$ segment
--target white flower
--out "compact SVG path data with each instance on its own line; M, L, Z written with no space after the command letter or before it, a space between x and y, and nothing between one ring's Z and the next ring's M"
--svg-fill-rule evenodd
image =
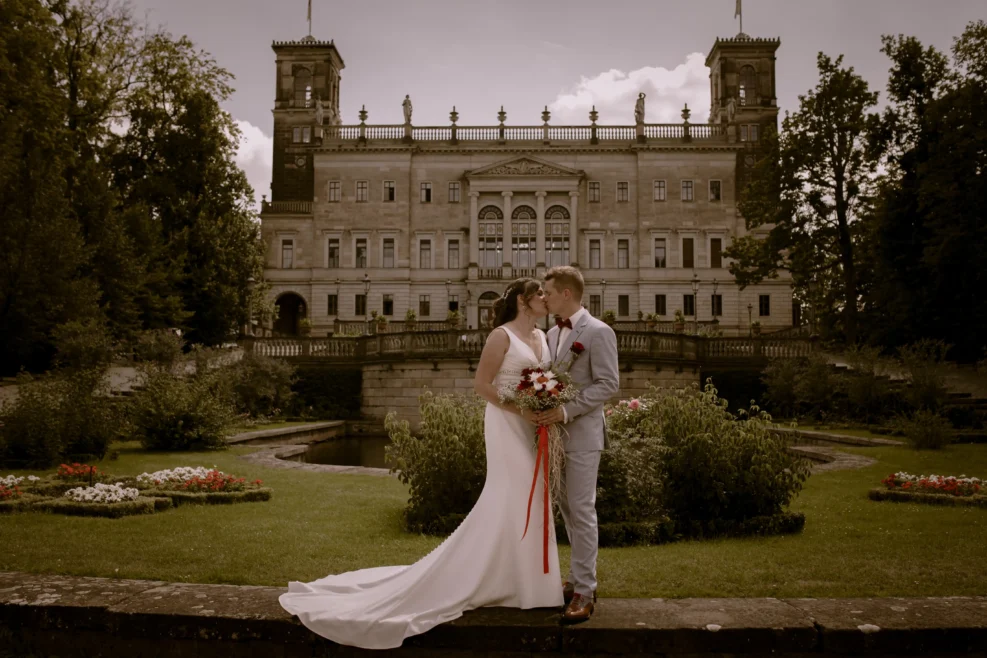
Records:
M72 489L65 492L64 497L76 502L97 503L114 503L135 500L139 497L139 491L135 488L125 488L116 484L108 484L98 483L91 487L81 487Z
M215 467L211 468L201 467L176 467L178 468L158 471L153 473L143 473L137 476L137 482L141 484L145 484L149 485L166 482L185 482L193 478L205 478Z

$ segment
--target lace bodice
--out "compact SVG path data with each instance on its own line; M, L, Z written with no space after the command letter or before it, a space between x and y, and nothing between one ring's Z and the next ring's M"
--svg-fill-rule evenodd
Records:
M539 367L544 367L550 364L549 352L546 337L544 332L538 331L542 344L542 360L538 361L537 356L526 343L505 327L500 327L506 330L510 340L510 345L500 369L495 377L494 384L499 389L503 387L516 385L520 380L522 370L526 368Z

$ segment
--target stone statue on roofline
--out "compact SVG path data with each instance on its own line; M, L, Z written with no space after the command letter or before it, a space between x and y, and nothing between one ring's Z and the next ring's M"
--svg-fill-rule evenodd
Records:
M320 95L316 94L315 97L315 122L317 126L322 126L324 118L324 106Z
M405 124L411 124L412 118L412 114L413 110L412 103L410 99L410 95L406 95L406 96L402 104L404 114Z
M645 93L640 92L635 105L634 115L636 124L643 124L645 115Z

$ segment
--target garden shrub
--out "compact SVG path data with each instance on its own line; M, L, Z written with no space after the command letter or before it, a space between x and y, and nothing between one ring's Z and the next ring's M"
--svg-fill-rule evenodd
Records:
M905 436L916 449L929 449L933 450L940 449L951 443L953 439L953 428L948 419L937 413L925 409L921 409L913 414L911 418L904 417L898 422Z
M284 360L250 354L246 354L240 361L221 369L222 376L229 386L229 391L238 413L254 417L279 415L287 409L294 395L291 388L294 382L295 368Z
M900 393L893 388L889 378L883 375L884 360L880 356L879 349L864 347L854 347L848 350L846 357L851 370L846 374L846 393L850 418L867 423L878 423L902 411L905 403Z
M109 398L102 370L79 370L36 379L21 377L16 403L5 405L0 412L0 449L0 461L16 467L48 468L62 461L100 459L105 455L111 442L124 437L128 429L126 415L121 407Z
M184 340L172 331L163 329L144 331L139 334L134 347L134 356L136 361L164 370L170 370L183 354Z
M111 335L104 324L93 319L82 321L72 321L57 326L53 333L53 340L56 351L56 360L59 365L74 369L86 370L99 369L111 362L115 351L115 345Z
M911 409L922 410L938 411L944 406L947 399L943 362L949 347L942 341L926 339L909 346L903 347L898 351L909 378L909 385L904 392Z
M486 475L485 444L483 430L483 421L486 403L474 394L436 395L426 390L419 398L421 422L417 437L412 434L407 421L399 421L393 412L386 417L385 426L392 442L386 449L386 457L391 469L410 489L410 500L404 514L408 531L435 534L450 532L472 509L483 487Z
M796 386L805 365L799 359L772 359L761 374L765 389L763 399L774 415L787 418L794 418L798 413L798 398L796 394ZM757 398L747 397L748 400Z
M835 403L840 396L843 380L837 376L831 365L824 356L817 354L806 359L797 376L794 389L800 412L811 418L825 420L830 417L840 417L842 414Z
M132 424L144 447L151 450L183 451L222 448L233 427L234 415L232 406L226 398L215 390L213 378L206 375L188 378L178 377L164 371L148 370L145 376L145 386L137 392L132 401Z

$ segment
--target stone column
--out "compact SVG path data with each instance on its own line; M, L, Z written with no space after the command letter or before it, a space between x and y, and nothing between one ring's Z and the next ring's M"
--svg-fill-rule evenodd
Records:
M502 192L503 202L503 254L504 266L511 266L511 240L512 236L511 229L512 200L513 192L507 191Z
M579 250L577 225L578 221L578 215L579 191L570 191L570 224L569 233L570 243L569 247L570 255L570 265L577 266Z
M469 267L474 267L478 266L479 256L479 233L478 210L478 204L479 192L470 191L470 198L469 241Z
M536 191L536 208L537 218L536 231L536 266L539 268L544 268L546 263L545 252L546 242L545 203L546 191Z

